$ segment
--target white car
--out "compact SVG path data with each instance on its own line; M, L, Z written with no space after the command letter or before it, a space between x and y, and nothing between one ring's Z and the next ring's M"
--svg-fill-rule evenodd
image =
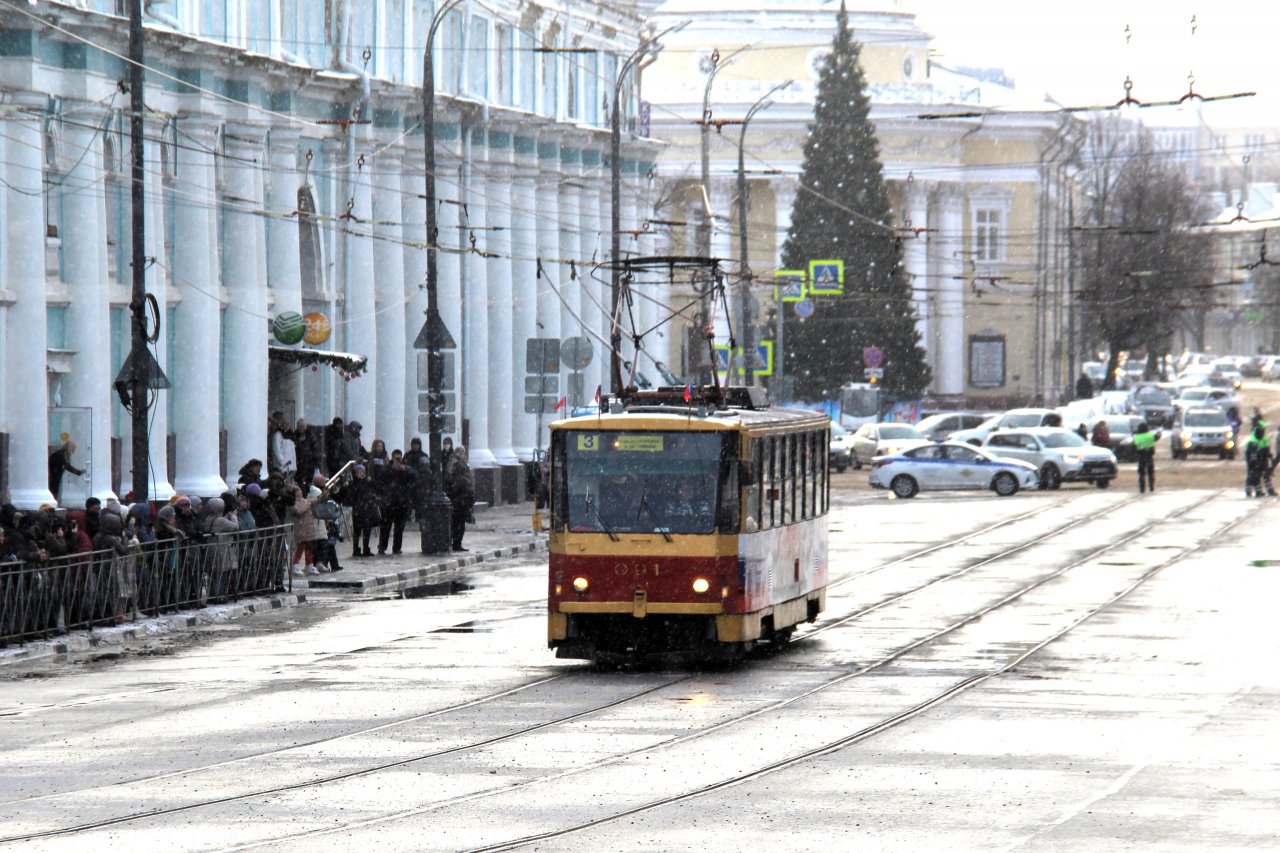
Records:
M830 426L831 432L829 447L829 466L837 472L843 472L852 465L860 467L853 454L853 434L833 421Z
M948 441L963 441L975 446L981 446L986 438L996 430L1045 426L1062 426L1062 415L1050 409L1040 408L1021 408L1010 410L985 422L976 428L954 432L948 437Z
M1037 428L1001 430L989 436L984 446L990 453L1027 462L1037 467L1039 474L1039 487L1046 489L1057 489L1063 481L1093 482L1099 488L1106 488L1117 474L1116 457L1111 450L1090 444L1073 431L1058 427L1039 427Z
M871 423L862 425L854 434L852 464L856 468L878 456L897 454L909 448L931 443L927 437L911 425L898 423Z
M911 498L920 490L989 489L1001 496L1011 496L1021 488L1031 488L1039 484L1035 465L1017 460L996 457L982 449L958 441L915 447L896 455L880 457L873 461L869 479L870 485L877 488L889 488L898 498Z

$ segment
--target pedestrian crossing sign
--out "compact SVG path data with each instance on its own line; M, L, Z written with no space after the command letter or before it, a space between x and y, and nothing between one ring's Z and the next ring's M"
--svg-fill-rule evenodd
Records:
M751 373L755 376L773 376L774 356L774 340L764 340L755 345L756 355ZM729 346L725 344L715 344L713 348L715 363L715 370L725 379L729 369ZM739 379L745 376L742 347L738 347L735 352L733 370L734 377Z
M843 260L812 260L809 264L810 293L814 295L838 295L843 293L844 267Z
M776 282L774 296L775 302L799 302L805 298L805 281L806 275L803 270L776 270L775 275Z

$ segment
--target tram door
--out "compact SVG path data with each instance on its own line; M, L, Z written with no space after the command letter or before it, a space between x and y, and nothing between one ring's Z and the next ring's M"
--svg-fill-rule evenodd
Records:
M92 484L89 478L95 464L92 427L92 409L88 407L51 407L48 411L48 450L50 454L68 439L74 442L77 446L71 460L73 466L86 472L82 477L66 471L61 484L60 505L67 507L83 507L92 490Z

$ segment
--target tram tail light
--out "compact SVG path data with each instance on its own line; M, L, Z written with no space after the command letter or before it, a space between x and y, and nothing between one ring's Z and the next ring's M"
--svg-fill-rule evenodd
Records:
M581 593L585 593L589 587L589 581L584 577L580 576L573 579L573 587L576 592Z
M730 586L722 586L721 591L721 599L727 599L730 594Z
M709 590L710 586L709 582L707 579L699 577L693 581L692 586L693 591L698 594L704 594Z

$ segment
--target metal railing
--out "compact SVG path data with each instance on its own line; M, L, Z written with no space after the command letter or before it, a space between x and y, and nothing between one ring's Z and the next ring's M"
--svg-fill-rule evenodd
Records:
M46 638L73 630L108 625L247 596L291 589L290 568L293 545L293 525L285 525L235 533L209 534L201 542L166 540L139 545L122 554L109 550L70 555L39 563L0 563L0 646L37 638Z

